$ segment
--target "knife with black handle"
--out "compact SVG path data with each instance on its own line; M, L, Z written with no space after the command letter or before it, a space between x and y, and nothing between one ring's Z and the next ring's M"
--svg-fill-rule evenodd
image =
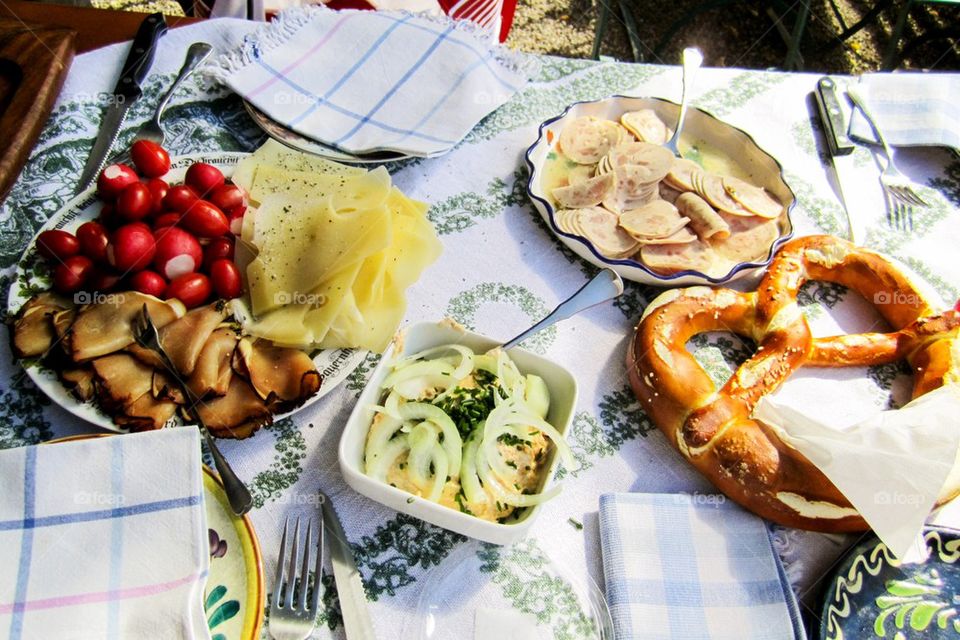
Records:
M146 77L152 64L158 39L166 33L167 27L164 17L161 13L153 13L145 19L138 30L122 68L121 74L111 97L111 102L105 111L97 137L79 180L78 193L83 191L95 180L102 168L118 135L129 108L142 94L141 84Z
M848 136L843 111L840 104L836 81L832 78L826 76L818 80L816 95L820 118L823 125L831 158L838 155L847 155L853 152L854 145Z
M861 226L866 218L856 212L860 202L853 164L853 153L855 146L847 134L846 119L841 105L837 82L828 75L818 80L815 95L821 123L824 131L828 150L837 180L839 193L847 219L850 241L854 242L863 241L863 230L855 227Z

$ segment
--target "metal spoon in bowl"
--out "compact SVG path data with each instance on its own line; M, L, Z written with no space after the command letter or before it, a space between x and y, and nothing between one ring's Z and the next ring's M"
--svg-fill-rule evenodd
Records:
M213 51L213 47L206 43L199 42L192 44L189 48L184 62L173 84L160 101L152 119L148 121L137 131L134 140L145 139L163 145L165 134L160 122L164 111L170 99L182 82L198 68L201 64L207 60Z
M503 350L510 349L526 339L559 321L566 319L588 308L617 297L623 293L624 287L621 277L611 269L605 268L570 297L559 305L549 314L534 325L502 345Z
M696 47L688 47L683 50L682 57L683 72L682 81L682 95L678 118L673 136L663 145L678 157L682 157L678 144L688 106L688 98L697 72L703 61L702 53Z

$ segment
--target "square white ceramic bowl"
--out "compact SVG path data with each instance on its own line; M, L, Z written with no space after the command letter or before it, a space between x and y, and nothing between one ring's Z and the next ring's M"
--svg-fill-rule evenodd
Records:
M497 346L500 342L446 323L419 323L405 330L391 343L357 402L346 424L340 440L338 455L341 472L348 485L359 493L396 510L458 533L490 543L507 544L523 538L539 512L540 505L524 509L517 519L507 523L489 522L416 496L365 475L363 457L366 437L374 416L371 406L379 404L382 383L395 359L432 347L454 343L464 345L479 353ZM546 420L565 436L573 417L577 397L577 386L574 377L567 369L547 359L519 348L513 348L508 353L522 373L532 373L543 378L550 392L550 407ZM552 447L539 488L541 492L552 486L559 459L556 447Z

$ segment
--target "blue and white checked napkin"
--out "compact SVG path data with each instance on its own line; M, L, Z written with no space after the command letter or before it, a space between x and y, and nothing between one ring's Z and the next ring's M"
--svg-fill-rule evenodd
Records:
M486 115L508 100L529 78L524 64L531 59L483 41L486 34L467 22L412 13L350 10L334 11L321 6L288 10L249 39L241 50L224 58L212 74L275 120L308 137L354 154L387 149L417 156L439 155L451 149Z
M960 150L960 112L956 109L960 98L960 74L950 73L878 73L864 75L859 85L870 110L887 141L893 146L941 146ZM850 127L850 136L873 143L877 138L859 110L854 109Z
M600 499L600 530L607 598L617 640L766 640L805 639L796 601L774 551L765 522L720 495L636 494L603 494Z
M209 563L209 546L203 498L198 430L185 428L0 450L0 615L0 636L14 640L30 638L165 638L209 638L203 606L203 591Z

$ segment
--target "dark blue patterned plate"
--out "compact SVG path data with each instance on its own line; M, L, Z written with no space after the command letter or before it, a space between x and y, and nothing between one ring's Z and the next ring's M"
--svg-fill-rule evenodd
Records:
M819 637L823 640L864 640L870 638L889 638L901 640L960 637L960 531L928 526L923 533L930 555L924 563L902 565L876 536L871 536L848 553L831 580L822 610Z

